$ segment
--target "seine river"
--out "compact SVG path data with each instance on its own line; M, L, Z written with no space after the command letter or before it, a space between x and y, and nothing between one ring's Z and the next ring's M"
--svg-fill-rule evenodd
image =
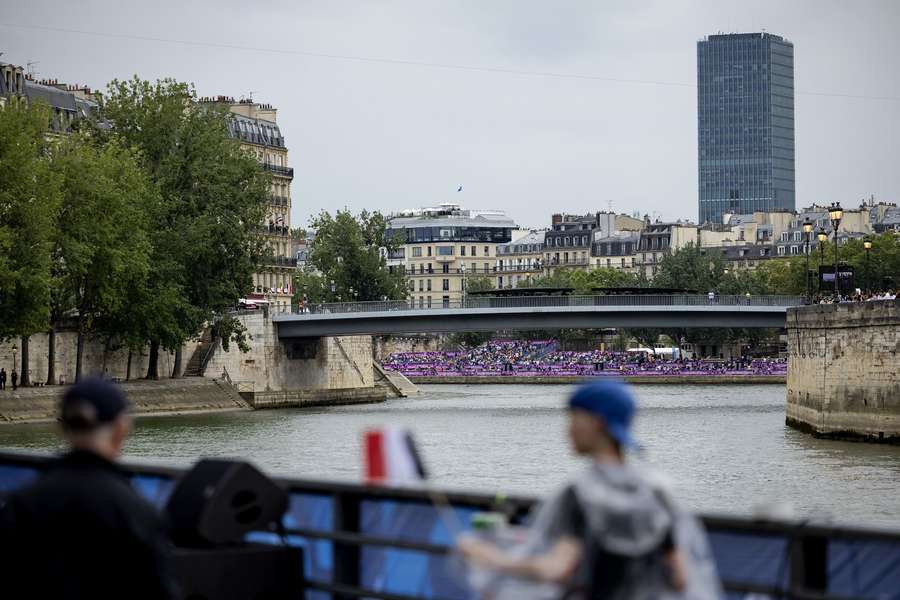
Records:
M148 462L187 464L201 456L247 457L271 472L313 478L356 480L360 477L360 432L367 427L384 424L405 425L414 431L433 479L444 487L536 494L548 493L583 465L572 455L566 440L566 414L563 408L569 385L422 385L420 396L376 405L141 418L127 447L127 457ZM784 426L784 385L699 386L635 385L641 408L635 429L644 449L634 459L668 476L682 504L704 512L749 514L763 510L793 511L794 515L821 520L900 527L900 447L817 440ZM58 447L52 424L0 427L0 446L50 450Z

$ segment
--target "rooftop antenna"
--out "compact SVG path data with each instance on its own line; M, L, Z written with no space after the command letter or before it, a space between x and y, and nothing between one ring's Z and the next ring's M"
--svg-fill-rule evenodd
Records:
M249 91L248 94L248 99L251 104L253 101L253 95L254 91Z

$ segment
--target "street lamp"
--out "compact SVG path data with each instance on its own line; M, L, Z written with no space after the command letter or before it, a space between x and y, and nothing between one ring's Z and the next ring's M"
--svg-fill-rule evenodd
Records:
M804 234L806 268L805 272L806 302L810 303L810 293L809 258L810 240L811 234L814 228L813 223L807 217L802 226L802 230Z
M839 301L839 284L838 263L839 259L838 238L838 229L842 218L843 212L839 202L834 202L829 209L829 217L833 226L835 249L834 278L835 286L835 299Z
M870 239L866 239L863 243L866 259L866 287L867 291L870 291L871 285L870 263L869 261L870 253L872 246L872 242Z
M466 293L466 267L464 262L462 262L461 266L462 280L461 291L462 299L462 303L465 307Z
M12 348L14 354L13 369L14 370L16 370L17 358L18 347L15 343Z
M825 227L820 227L817 233L817 237L820 257L818 266L820 273L824 260L824 244L827 240L828 235L824 228ZM818 287L820 294L822 291L821 281L818 281Z

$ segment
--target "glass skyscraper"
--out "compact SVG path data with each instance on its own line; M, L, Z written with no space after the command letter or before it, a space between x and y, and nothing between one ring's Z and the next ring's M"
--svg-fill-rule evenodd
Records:
M697 44L699 188L699 223L721 223L724 213L747 213L780 209L795 210L793 45L781 37L766 33L713 34Z

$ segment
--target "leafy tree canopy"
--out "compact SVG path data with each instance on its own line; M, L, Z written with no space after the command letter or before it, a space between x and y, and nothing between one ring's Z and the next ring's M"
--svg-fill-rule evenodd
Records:
M310 249L308 262L313 272L299 275L295 281L295 303L306 296L309 301L347 301L402 300L406 298L406 281L403 272L387 269L386 254L398 248L399 242L387 235L387 222L380 213L364 211L356 216L346 210L339 210L333 215L324 211L312 219L311 226L317 232Z
M61 193L59 179L50 167L47 133L51 111L43 104L30 105L12 99L0 112L0 339L27 335L46 330L49 324L50 255L51 237Z

